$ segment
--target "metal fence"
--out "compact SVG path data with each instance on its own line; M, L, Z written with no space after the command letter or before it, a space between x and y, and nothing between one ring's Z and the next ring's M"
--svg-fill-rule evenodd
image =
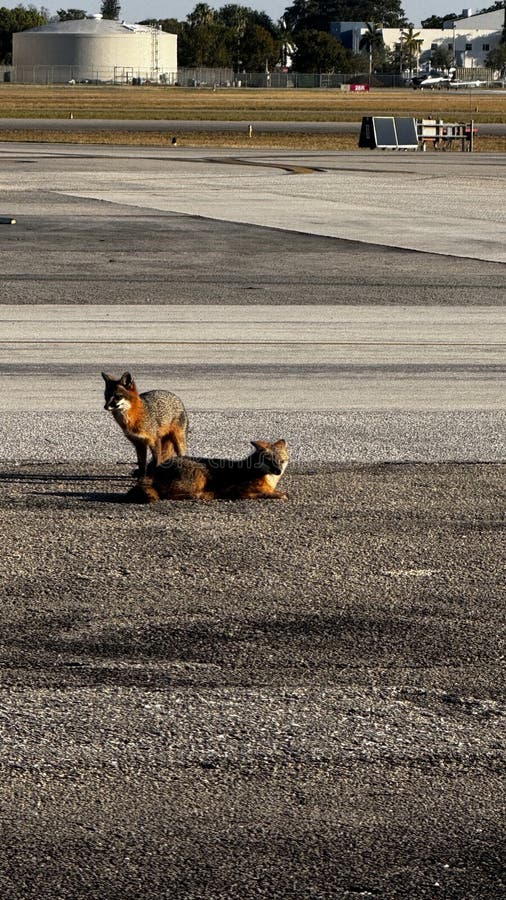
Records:
M134 85L155 84L160 86L262 88L285 89L337 89L350 84L369 84L373 87L407 87L410 79L398 73L374 73L370 76L365 72L347 73L304 73L275 71L255 73L235 72L230 68L209 68L205 67L183 68L166 72L123 66L95 69L70 66L22 66L0 65L0 81L4 82L47 85L52 84L129 84ZM495 79L493 69L457 69L458 80L482 79L490 83Z
M153 78L153 70L136 68L128 66L120 66L96 68L63 65L5 66L0 66L0 77L4 82L46 85L51 84L64 83L73 84L77 83L86 84L140 84L153 82L158 84L171 85L177 83L178 71L158 72Z
M185 86L225 85L232 86L235 82L233 69L193 68L186 68L170 71L163 71L122 66L91 68L63 65L41 66L43 65L25 66L0 65L0 79L4 82L46 85L51 84L130 84L134 85L153 84L164 86L180 85Z
M0 69L0 79L5 82L47 85L60 83L123 84L155 84L167 86L204 87L292 88L339 88L341 84L367 81L369 75L362 73L300 73L275 71L268 73L235 72L230 68L217 69L204 67L184 68L169 72L156 72L152 70L121 66L107 68L87 69L75 66L11 66L2 65ZM397 76L390 76L391 83L402 82Z

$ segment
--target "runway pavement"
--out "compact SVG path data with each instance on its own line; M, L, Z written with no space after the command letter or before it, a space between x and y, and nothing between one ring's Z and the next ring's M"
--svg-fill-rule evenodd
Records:
M193 120L174 119L140 120L60 118L50 119L0 118L0 131L24 131L28 128L32 131L61 131L65 132L88 131L116 131L119 135L123 132L143 131L148 132L165 132L169 135L192 132L246 132L250 123L245 121ZM344 122L338 121L311 122L269 121L253 119L251 123L256 133L263 134L275 133L338 134L360 134L361 121ZM480 134L487 135L506 135L506 123L491 123L483 122L477 126ZM484 91L473 91L473 96L488 94Z
M417 900L492 900L505 894L504 867L504 585L501 563L504 532L504 159L498 155L435 155L228 153L0 144L0 213L17 224L0 224L0 532L3 540L0 573L0 826L0 896L6 900L342 900L365 897ZM101 368L118 372L129 367L143 388L175 388L189 407L192 452L244 455L251 437L287 437L293 458L283 479L288 501L219 503L165 502L148 508L126 505L134 452L103 408Z
M142 389L165 385L177 391L187 403L193 421L192 446L197 453L241 452L255 428L275 436L282 425L295 439L298 460L502 459L503 445L505 230L502 196L503 158L468 155L303 154L179 151L3 145L2 156L3 211L16 218L17 225L2 227L2 256L0 382L3 412L1 455L5 459L43 457L124 459L129 450L101 411L101 369L133 369ZM36 409L41 433L53 435L39 447L36 436L24 429L25 410ZM62 428L55 432L53 414L59 414ZM416 428L417 415L423 416L424 428Z

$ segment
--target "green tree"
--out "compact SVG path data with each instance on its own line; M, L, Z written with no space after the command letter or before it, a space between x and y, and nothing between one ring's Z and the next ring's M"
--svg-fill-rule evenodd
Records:
M314 30L322 27L322 17L320 14L320 4L319 0L294 0L293 4L286 8L283 19L287 30L293 35L300 31L307 30Z
M486 66L495 69L499 70L503 73L506 68L506 42L502 41L498 46L494 48L489 52L485 62Z
M331 22L346 21L381 21L384 27L399 27L405 23L405 15L401 5L401 0L294 0L294 3L285 10L284 18L288 29L295 34L302 30L330 31Z
M57 15L60 22L67 21L78 20L86 18L86 11L78 9L70 9L66 10L62 9L57 11Z
M366 51L368 58L369 81L370 81L373 67L374 57L380 55L384 49L384 44L381 25L373 21L368 23L366 30L362 36L359 43L359 49Z
M121 9L119 2L116 0L102 0L101 8L101 12L104 19L111 20L118 20Z
M227 27L242 31L243 31L250 20L252 11L247 7L236 4L227 4L219 9L217 13L217 18Z
M179 34L181 33L183 27L183 23L174 18L167 18L165 19L146 19L139 22L138 24L159 28L166 33Z
M496 2L490 6L479 10L476 14L481 14L485 13L504 9L504 0L496 0Z
M231 32L237 69L241 68L250 71L264 71L266 63L270 66L275 65L281 57L280 29L267 14L248 7L236 4L227 4L218 10L217 17Z
M187 22L192 27L197 27L205 25L210 25L214 22L215 12L207 3L198 3L192 12L187 15Z
M0 63L10 64L12 61L12 34L44 25L48 23L49 17L48 11L44 8L37 10L32 4L27 7L19 5L12 9L4 7L0 7Z
M236 44L232 30L226 27L218 18L214 10L205 3L199 3L187 17L180 30L178 42L178 58L180 66L232 67L234 60L234 48Z
M228 4L218 10L217 17L218 19L228 31L231 49L233 46L233 62L237 71L246 68L246 54L249 50L245 40L245 36L248 26L252 20L252 10L246 7L236 4Z
M280 39L280 24L274 22L270 16L266 13L255 10L250 10L251 14L251 21L255 24L263 28L271 34L276 39Z
M445 21L450 21L459 18L459 14L453 12L446 15L442 16L433 15L421 21L422 28L433 29L442 29Z
M280 61L281 49L280 42L275 40L271 34L263 27L253 23L248 24L244 33L243 40L242 56L243 68L247 71L256 72L265 71L266 67L270 70Z
M452 66L454 58L452 52L446 46L440 46L431 51L431 64L434 68L447 70Z
M311 30L297 33L297 40L296 49L293 56L293 69L300 72L338 72L350 70L350 55L341 43L326 32Z
M399 74L402 70L402 68L400 57L400 43L395 43L392 48L385 48L385 50L382 62L382 69L384 72L395 73Z
M404 28L401 35L402 44L408 61L408 65L411 75L416 67L417 69L417 63L423 41L420 36L420 32L415 32L413 24L410 24Z

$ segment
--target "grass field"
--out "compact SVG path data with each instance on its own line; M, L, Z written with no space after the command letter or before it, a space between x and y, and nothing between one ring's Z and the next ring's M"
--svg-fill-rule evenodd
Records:
M336 121L359 121L363 115L389 115L393 113L421 117L430 114L444 118L472 117L476 121L503 122L506 115L506 94L492 90L485 95L471 91L453 92L373 89L370 93L346 93L335 90L305 90L219 89L215 91L204 89L76 85L35 86L31 85L0 85L0 117L46 118L75 116L85 118L165 119L199 119L248 121L254 118L271 121L324 121L330 118Z
M63 85L45 86L2 84L0 88L0 118L94 118L168 120L213 120L254 122L259 121L360 121L364 115L406 115L418 117L436 117L449 121L504 122L506 117L506 94L493 90L485 94L472 91L454 92L373 89L370 93L349 94L336 90L197 89L126 86ZM252 140L237 134L202 134L178 132L178 141L197 146L296 147L303 149L356 149L356 135L271 134L254 136ZM30 132L29 122L23 131L2 133L2 140L35 140L89 143L113 143L147 145L163 145L167 143L167 135L141 131L131 135L119 135L112 132L81 133L49 132ZM506 139L481 137L477 143L477 150L506 150Z

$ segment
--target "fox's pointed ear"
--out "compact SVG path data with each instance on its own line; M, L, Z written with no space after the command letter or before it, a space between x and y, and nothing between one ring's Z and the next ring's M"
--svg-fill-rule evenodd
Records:
M128 389L133 385L133 380L130 372L126 371L121 375L119 382L121 385Z
M251 441L252 446L259 451L263 451L268 450L269 446L268 442L264 441Z
M104 372L101 372L102 377L106 383L110 381L113 380L112 377Z
M285 448L286 446L286 441L285 439L281 439L273 443L273 447L280 448Z

